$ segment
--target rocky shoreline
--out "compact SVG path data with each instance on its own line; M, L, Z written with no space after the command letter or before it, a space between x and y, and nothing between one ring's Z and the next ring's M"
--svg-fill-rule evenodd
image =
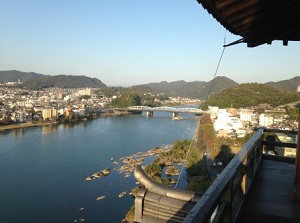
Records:
M111 159L112 163L116 164L116 168L113 168L112 171L116 171L124 174L124 177L130 177L134 170L136 164L142 164L145 157L150 156L155 156L162 152L165 152L171 149L174 145L165 145L164 148L153 148L146 152L145 153L139 152L131 156L121 157L118 161L112 158ZM41 122L39 123L23 123L15 124L4 126L0 126L0 133L6 131L17 129L35 127L48 126L61 124L56 122ZM166 174L170 176L179 174L179 170L171 165L173 164L165 163L168 168ZM88 176L85 180L89 181L90 180L94 180L101 177L105 175L102 171L94 172L91 176ZM129 115L131 114L117 113L119 114L113 113L108 113L100 117L112 116L116 116ZM199 129L199 122L197 118L196 120L197 124L195 138L195 143L197 142L197 138ZM119 193L119 197L123 197L128 191ZM105 198L103 195L96 198L97 201L101 200ZM126 222L130 222L131 218L129 216L125 216ZM119 168L117 168L118 162L122 163ZM169 182L172 184L177 183L175 182ZM132 195L132 192L127 194ZM110 173L110 168L109 171Z
M165 174L169 176L175 176L180 174L179 167L180 166L184 163L178 161L177 165L172 165L174 164L171 160L167 159L165 162L166 170L165 169ZM200 136L199 133L201 126L200 119L199 117L195 119L197 123L194 136L194 143L195 147L197 147L199 146L198 142L200 141L199 136ZM122 221L124 223L133 223L134 221L134 204L127 213ZM187 177L187 179L186 179L188 184L193 183L193 181L191 178ZM178 180L171 179L170 184L175 184L177 181ZM173 146L174 145L170 146L173 147Z

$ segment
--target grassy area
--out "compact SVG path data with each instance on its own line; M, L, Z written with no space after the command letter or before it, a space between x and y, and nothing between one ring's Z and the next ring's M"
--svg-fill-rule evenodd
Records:
M134 222L135 208L135 206L133 205L128 212L125 217L126 221L129 222Z

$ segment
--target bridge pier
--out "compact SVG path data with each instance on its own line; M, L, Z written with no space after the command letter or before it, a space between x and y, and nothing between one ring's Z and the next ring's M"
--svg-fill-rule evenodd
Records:
M146 116L149 117L153 117L153 111L147 111Z
M172 115L173 119L174 118L178 117L178 113L177 112L173 112Z

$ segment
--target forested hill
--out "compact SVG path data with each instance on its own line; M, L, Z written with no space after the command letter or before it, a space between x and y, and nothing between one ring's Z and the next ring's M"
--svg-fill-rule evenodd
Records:
M11 70L7 71L0 71L0 82L18 82L19 80L22 82L24 82L32 80L46 77L47 75L40 74L32 72L23 72L15 70Z
M241 84L233 88L228 89L219 94L213 96L208 99L202 106L203 110L209 106L217 106L221 108L225 108L229 107L238 108L253 106L260 104L269 104L274 107L298 101L300 100L300 94L295 92L287 91L280 90L268 85L264 84L251 83L249 84Z
M298 86L300 85L300 76L295 76L295 77L288 80L284 80L276 82L268 82L264 84L272 86L278 89L292 91L296 91Z
M40 89L52 87L65 88L84 88L88 87L95 88L103 88L108 87L98 79L96 78L91 78L84 76L61 75L56 75L58 76L49 76L44 78L28 81L24 83L24 87L28 88L29 89Z
M195 98L205 100L210 96L211 97L231 88L239 86L238 83L224 76L219 76L208 82L200 81L187 82L183 80L171 82L164 81L157 83L151 83L132 86L128 89L136 91L142 94L147 93L164 93L166 96ZM0 82L16 82L19 80L25 84L23 85L29 89L41 89L50 87L73 88L84 88L88 87L99 88L107 88L107 86L100 80L96 78L92 78L85 76L63 75L52 76L40 74L32 72L23 72L15 70L8 71L0 71ZM297 88L300 84L300 77L297 76L291 79L274 82L269 82L264 84L260 84L260 86L272 86L277 89L290 91L292 92L296 92ZM113 87L112 91L116 88Z
M181 80L182 81L168 82L165 81L157 83L151 83L142 85L138 85L131 87L134 89L146 89L151 92L164 93L169 96L177 97L178 96L183 97L203 99L207 99L207 97L210 91L215 93L219 93L226 89L239 85L235 81L223 76L219 76L214 79L214 81L204 82L206 81L198 81L188 82ZM213 82L213 86L211 90L211 88Z
M39 74L32 72L29 73L25 72L16 71L0 71L0 82L10 82L8 81L16 82L19 80L23 82L23 86L29 89L36 90L52 87L65 88L85 88L89 87L94 88L105 88L107 87L103 82L96 78L92 78L85 76L63 75L58 75L54 76Z

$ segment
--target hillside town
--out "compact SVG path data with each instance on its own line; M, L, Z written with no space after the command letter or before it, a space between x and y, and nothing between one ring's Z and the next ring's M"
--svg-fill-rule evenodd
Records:
M35 120L54 120L60 116L66 117L71 115L75 115L82 117L101 114L105 108L108 108L112 100L118 96L107 97L96 94L96 89L89 88L83 89L65 89L51 88L40 91L23 90L19 88L0 87L0 122L3 124L9 124L6 122L17 123L29 122ZM255 127L262 126L270 128L274 128L290 130L297 128L297 122L289 119L285 112L284 108L273 109L268 105L263 104L253 108L235 109L234 108L220 109L217 107L209 107L208 111L214 123L214 129L218 136L229 137L243 137ZM175 97L169 97L169 100L162 103L167 104L182 104L201 103L199 99L194 99ZM255 112L258 107L265 112ZM154 99L158 101L160 99Z
M35 121L54 121L62 117L94 117L112 110L108 109L112 100L118 96L107 97L98 92L99 89L88 88L82 89L75 89L49 88L40 91L34 90L25 90L20 88L3 86L0 89L0 125L23 123ZM240 138L253 131L253 128L261 126L271 128L290 130L297 128L298 122L294 120L290 120L288 115L286 115L284 107L275 109L269 105L265 104L250 108L236 109L232 108L222 109L210 106L208 111L213 122L214 129L218 137ZM182 104L200 104L202 100L176 97L169 97L169 100L161 101L161 104L175 105ZM154 100L159 101L159 99Z
M0 125L4 125L18 123L22 123L34 121L54 121L58 118L75 116L84 118L85 117L94 117L106 112L112 112L112 110L108 109L112 100L118 97L118 94L111 97L107 97L100 94L99 89L87 88L83 89L55 88L49 88L40 91L34 90L25 90L15 87L2 86L0 89ZM176 97L169 97L169 100L162 101L162 104L199 104L201 101L197 99L193 99ZM154 100L159 101L159 98ZM14 84L10 83L8 84L12 85Z
M217 107L209 107L208 111L213 122L214 129L218 137L225 137L238 138L243 137L247 134L252 132L254 128L259 127L265 127L274 129L291 130L295 130L298 126L298 122L295 120L291 120L289 116L285 112L285 108L280 108L274 109L267 105L259 105L253 108L233 109L235 108L220 109ZM254 112L259 109L264 112Z

